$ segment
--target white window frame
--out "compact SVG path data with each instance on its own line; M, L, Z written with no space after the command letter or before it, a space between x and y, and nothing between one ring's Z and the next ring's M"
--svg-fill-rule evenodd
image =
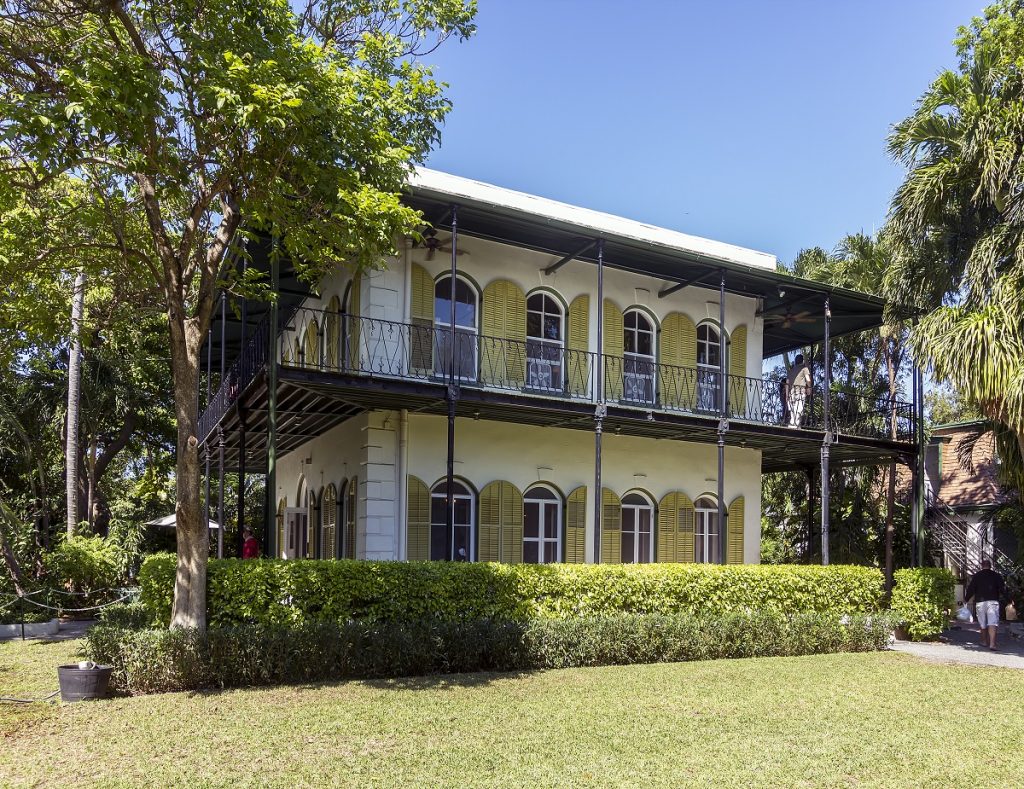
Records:
M620 553L620 562L625 563L641 563L640 559L639 536L639 511L646 510L649 514L649 551L645 563L653 563L654 559L655 521L655 511L653 503L647 495L639 491L630 491L621 499L621 533L625 533L626 514L627 510L631 512L634 527L632 531L633 537L633 555L629 561ZM626 499L631 496L637 496L643 500L643 504L626 503Z
M657 324L651 315L642 309L634 307L626 310L623 315L623 401L653 406L656 398L656 378L655 373L657 365ZM651 355L626 351L626 335L634 333L634 347L640 347L639 340L641 334L650 334L651 344ZM626 318L632 314L648 323L649 329L631 328L626 325ZM642 397L630 396L630 379L641 381L640 387L642 392L650 391L650 397ZM650 364L650 374L626 370L627 360L631 360L638 366Z
M461 331L465 335L472 334L471 345L473 357L471 375L458 375L457 380L468 382L477 382L479 375L479 353L481 309L481 294L474 284L464 276L457 274L455 279L465 284L474 297L474 322L472 327L455 324L455 343L460 344L459 336ZM435 279L433 297L435 301L434 320L435 337L434 342L434 375L438 377L445 376L445 366L450 362L450 357L443 359L439 358L444 348L441 343L441 334L448 335L452 326L439 318L436 306L437 288L443 281L451 278L451 273L445 273ZM456 319L457 308L453 303L450 308L452 320ZM456 353L456 362L458 365L458 353ZM440 364L441 372L437 369Z
M551 543L555 543L556 549L556 556L554 563L562 563L563 525L563 503L561 495L549 485L532 485L524 496L524 525L525 527L525 507L531 504L539 505L538 518L538 534L536 538L526 536L524 530L523 543L537 543L538 564L546 564L544 547ZM556 536L552 538L546 537L545 523L545 511L549 506L556 511ZM555 498L531 498L531 491L544 490L550 493Z
M695 501L695 513L694 536L695 553L694 561L699 563L714 564L719 563L718 556L710 556L711 538L716 536L720 545L722 540L722 525L719 521L719 514L718 504L714 497L704 494ZM718 526L714 533L710 532L709 527L710 523L714 523ZM702 502L708 502L708 506L700 506ZM704 559L698 558L702 552Z
M454 531L456 526L469 526L469 554L468 561L476 561L476 545L477 539L476 528L476 496L470 485L456 478L452 483L464 489L467 493L454 493L452 499L453 516L452 521L452 530L449 536L449 543L453 552L455 547ZM457 524L454 517L455 503L459 500L469 500L469 524ZM441 480L431 488L431 501L438 498L447 504L446 480ZM434 526L447 526L447 522L435 524L431 515L431 537ZM443 560L455 561L454 553Z
M701 340L701 330L712 331L717 335L717 343L720 359L723 358L728 341L723 330L715 321L704 321L697 325L697 405L699 410L714 412L719 411L721 406L721 366L700 361L702 346L704 350L704 359L708 358L710 349L717 345L706 339Z
M544 391L563 391L565 384L565 341L566 319L565 310L560 300L549 292L541 290L532 293L526 298L527 310L527 350L531 342L538 343L543 347L551 347L557 349L558 380L556 384L550 370L554 363L549 360L533 358L527 352L527 388ZM545 317L557 315L559 323L559 340L552 340L544 336L536 337L529 335L529 317L531 313L539 315L542 336L545 328ZM530 300L542 296L544 305L553 304L556 312L550 312L544 306L540 311L530 308ZM548 380L552 382L546 386L542 382L544 369L548 372Z

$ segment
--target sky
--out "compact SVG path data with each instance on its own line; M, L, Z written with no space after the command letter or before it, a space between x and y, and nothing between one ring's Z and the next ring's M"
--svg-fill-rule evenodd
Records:
M902 170L888 155L885 141L891 125L912 113L915 102L940 70L956 65L952 43L957 27L981 12L986 3L967 0L843 0L721 1L480 0L477 35L465 43L449 42L425 59L447 84L454 107L445 124L441 145L426 162L435 169L767 252L790 264L800 249L818 245L831 250L847 233L876 230L884 221L892 193L901 181Z

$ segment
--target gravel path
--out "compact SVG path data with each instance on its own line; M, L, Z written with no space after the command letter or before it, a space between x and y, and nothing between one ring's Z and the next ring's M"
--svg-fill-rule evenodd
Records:
M938 642L920 642L896 641L892 646L892 650L914 655L928 661L983 666L1024 669L1024 630L1018 622L1011 625L1004 623L999 629L996 652L981 646L979 628L975 625L964 625L947 630Z

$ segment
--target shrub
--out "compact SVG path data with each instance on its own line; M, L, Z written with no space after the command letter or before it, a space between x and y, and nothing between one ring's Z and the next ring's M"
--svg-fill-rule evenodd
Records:
M118 628L140 630L151 626L155 623L148 608L140 602L131 603L117 603L107 606L99 612L97 618L100 623Z
M955 578L948 570L937 568L906 568L894 572L894 586L890 606L896 622L905 627L912 640L918 641L935 639L948 624L951 609L954 605Z
M506 671L763 656L875 650L886 647L892 628L886 615L857 615L843 619L816 613L794 615L737 613L714 619L683 615L618 614L613 616L566 619L537 619L526 622L488 620L464 621L305 623L291 626L250 624L199 631L181 630L130 630L105 624L94 626L87 635L87 652L94 661L115 666L111 681L116 689L132 694L361 678L377 678L478 671Z
M426 618L459 621L486 619L521 621L601 616L617 613L716 615L754 610L773 613L815 612L837 616L877 611L882 595L882 575L877 569L845 566L789 566L666 564L636 565L516 565L440 562L298 561L222 559L208 562L208 612L210 626L225 626L244 623L287 624L327 621L409 622ZM175 557L163 554L147 557L139 576L143 600L158 622L169 623L173 593Z
M65 539L44 558L47 585L74 594L75 599L66 603L71 608L97 604L116 596L109 591L118 586L121 580L119 549L116 545L99 537L72 536Z

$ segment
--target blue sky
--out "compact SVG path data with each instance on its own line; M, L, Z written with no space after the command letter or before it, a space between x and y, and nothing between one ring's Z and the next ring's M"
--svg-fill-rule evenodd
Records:
M455 105L444 130L442 145L427 162L436 169L769 252L789 263L801 248L819 245L830 250L845 233L878 228L902 173L885 151L889 126L906 116L937 72L956 63L951 42L957 29L986 5L968 0L820 0L796 2L609 2L590 0L481 0L477 35L465 44L449 43L430 56Z

